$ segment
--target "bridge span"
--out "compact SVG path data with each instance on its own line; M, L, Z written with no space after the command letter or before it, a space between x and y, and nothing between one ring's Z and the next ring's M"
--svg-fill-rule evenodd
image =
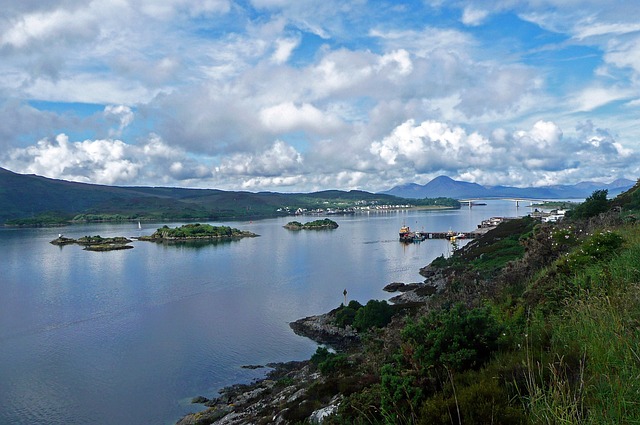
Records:
M529 202L529 206L535 203L541 203L549 201L554 201L550 199L524 198L515 198L511 197L497 198L486 198L478 197L480 198L466 199L459 199L458 201L462 204L468 204L469 208L473 207L474 202L489 200L504 200L511 201L515 202L517 208L519 208L521 202Z

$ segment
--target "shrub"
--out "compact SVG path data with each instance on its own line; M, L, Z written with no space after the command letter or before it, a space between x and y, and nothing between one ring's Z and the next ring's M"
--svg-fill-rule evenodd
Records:
M335 315L335 324L340 327L345 327L353 324L357 311L363 307L358 301L353 300L349 302L348 306L341 305L341 306L337 311Z
M567 217L574 219L586 219L608 211L609 207L609 202L607 199L608 190L604 189L605 190L596 190L584 202L573 209L567 212Z
M503 328L492 315L489 308L480 308L468 309L459 304L447 311L438 312L415 323L408 324L402 332L402 338L412 346L415 359L425 368L432 366L445 366L454 370L463 370L480 367L489 360L493 351L499 348Z
M393 307L386 302L387 301L369 300L366 305L357 311L353 321L353 326L359 331L364 331L374 327L384 327L390 322L393 315Z
M331 353L326 347L318 347L315 354L311 358L311 362L316 365L322 374L328 374L342 370L350 366L349 358L344 354Z

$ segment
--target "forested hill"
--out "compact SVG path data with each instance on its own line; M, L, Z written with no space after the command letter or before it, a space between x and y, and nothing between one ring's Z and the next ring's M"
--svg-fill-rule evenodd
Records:
M359 202L367 204L401 204L424 205L435 202L424 200L407 200L390 195L372 193L361 191L325 191L306 194L298 193L251 192L159 187L125 187L98 185L52 179L34 175L19 174L0 168L0 224L13 219L25 224L55 224L69 221L74 218L90 221L119 219L126 220L219 220L269 217L288 214L287 209L308 208L344 208ZM460 207L456 200L440 200L441 205Z

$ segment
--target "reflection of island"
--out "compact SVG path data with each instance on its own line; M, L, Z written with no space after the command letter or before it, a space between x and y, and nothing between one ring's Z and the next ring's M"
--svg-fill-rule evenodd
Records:
M284 227L290 230L305 230L312 229L310 230L330 229L334 229L339 227L337 223L329 219L326 218L322 220L317 220L303 224L297 221L293 221L286 224Z
M189 224L174 228L170 228L166 225L155 231L152 235L138 237L137 239L142 241L159 242L192 242L190 241L204 242L208 241L215 242L223 240L236 239L247 237L255 237L259 235L246 231L242 231L238 229L225 226L214 226L207 224L195 223L197 224Z
M56 239L52 240L50 243L55 245L62 246L72 244L77 244L83 246L85 250L96 251L107 251L129 249L133 248L133 246L127 244L133 241L123 237L104 238L98 235L94 236L85 236L78 239L67 238L61 235Z

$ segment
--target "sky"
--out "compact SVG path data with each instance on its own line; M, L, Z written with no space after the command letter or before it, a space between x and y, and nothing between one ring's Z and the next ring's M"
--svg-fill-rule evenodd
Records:
M15 172L97 184L189 187L252 191L305 192L328 189L382 191L406 183L424 184L440 175L486 185L536 186L640 178L640 25L638 0L412 0L198 0L0 0L0 166Z

